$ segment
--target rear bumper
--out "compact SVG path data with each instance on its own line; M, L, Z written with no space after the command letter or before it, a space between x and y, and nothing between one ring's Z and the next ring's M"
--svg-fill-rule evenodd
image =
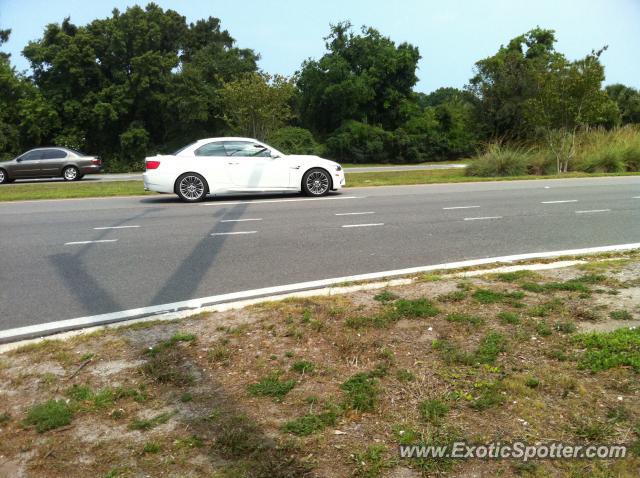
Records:
M148 171L143 173L143 177L144 189L147 191L152 191L162 193L174 193L173 184L170 179L162 176L155 171Z
M100 173L102 170L102 166L100 165L89 165L87 166L81 166L79 169L81 174L83 175Z

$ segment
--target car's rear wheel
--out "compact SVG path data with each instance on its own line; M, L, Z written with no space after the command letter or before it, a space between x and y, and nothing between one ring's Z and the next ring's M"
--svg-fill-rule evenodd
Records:
M318 197L327 194L331 187L331 178L329 174L326 170L319 168L312 168L304 174L302 181L302 190L306 195Z
M194 173L186 173L179 177L176 183L176 193L181 200L188 202L198 202L204 200L208 191L208 186L206 180L198 174Z
M74 181L78 180L82 176L80 176L78 168L77 168L73 166L69 166L63 169L63 177L65 181Z

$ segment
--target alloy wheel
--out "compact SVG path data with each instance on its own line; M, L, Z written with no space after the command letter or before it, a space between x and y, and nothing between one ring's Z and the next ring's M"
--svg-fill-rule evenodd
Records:
M306 186L309 192L314 195L322 195L328 190L329 186L329 179L326 173L319 171L312 171L308 176L306 182Z
M78 172L76 168L70 167L64 170L64 179L71 181L75 180L77 178Z
M203 181L197 176L190 175L184 177L180 182L179 186L180 192L186 199L193 201L200 199L203 195L205 189Z

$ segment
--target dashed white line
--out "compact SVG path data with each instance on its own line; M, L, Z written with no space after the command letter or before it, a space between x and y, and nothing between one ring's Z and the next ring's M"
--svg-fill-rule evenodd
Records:
M350 228L365 227L382 226L385 224L383 223L372 223L368 224L359 224L343 225L340 227L345 228Z
M291 202L314 201L331 200L335 200L358 199L363 198L363 196L342 196L338 197L332 197L310 198L281 199L273 199L271 200L261 199L246 201L224 202L208 202L200 204L202 206L215 206L226 205L249 204L277 203L284 202Z
M587 210L575 211L576 214L595 213L604 212L608 212L612 210L610 209L599 209L597 210Z
M503 217L501 216L488 216L484 217L474 217L464 218L464 221L481 220L499 219Z
M123 226L111 226L99 227L95 227L92 229L97 230L102 230L121 229L135 228L139 228L142 226L136 225L127 225Z
M233 232L212 233L211 236L215 236L234 235L253 234L257 233L259 231L237 231Z
M480 208L480 206L473 205L475 206L463 206L449 207L445 207L441 208L444 210L448 210L465 209Z
M376 212L371 211L368 211L364 212L356 212L342 213L338 213L334 214L337 216L341 216L360 215L364 215L373 214Z
M221 220L220 222L224 223L235 222L241 222L256 221L260 221L263 219L261 218L247 218L245 219L233 219Z
M569 203L574 203L579 201L577 200L557 200L555 201L544 201L540 203L543 204L552 204Z
M102 240L82 241L68 242L64 244L67 245L79 245L95 243L102 243L115 242L118 240L116 239L104 239L106 240Z
M634 196L636 197L631 197L634 199L640 199L640 196Z

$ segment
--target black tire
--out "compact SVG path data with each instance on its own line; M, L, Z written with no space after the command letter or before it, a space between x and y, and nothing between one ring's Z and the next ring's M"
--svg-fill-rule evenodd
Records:
M209 190L206 180L200 175L196 173L185 173L176 180L175 187L175 192L182 201L187 202L199 202L204 200Z
M301 188L304 194L308 196L317 197L326 195L332 189L332 179L330 174L325 170L321 168L312 168L303 175Z
M13 182L13 180L9 178L7 173L4 169L0 169L0 184L4 184L8 183Z
M65 181L76 181L80 179L81 177L79 170L74 166L68 166L64 168L62 172L62 176Z

